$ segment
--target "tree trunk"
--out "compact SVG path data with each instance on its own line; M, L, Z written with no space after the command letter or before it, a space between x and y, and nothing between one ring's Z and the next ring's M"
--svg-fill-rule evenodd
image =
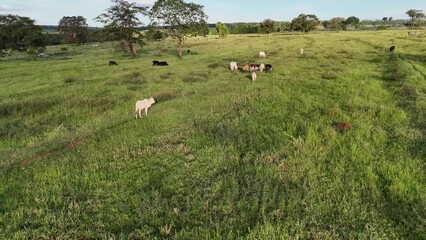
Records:
M182 51L183 45L182 41L179 41L179 47L178 51L179 51L178 55L179 59L182 59Z
M131 53L133 58L136 58L138 56L136 50L134 49L134 45L131 43L128 44L129 48L129 49Z

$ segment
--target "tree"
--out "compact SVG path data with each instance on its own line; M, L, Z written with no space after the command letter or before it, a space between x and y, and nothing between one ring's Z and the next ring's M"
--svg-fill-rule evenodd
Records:
M151 9L149 14L153 25L164 26L167 30L169 36L178 41L179 59L182 59L182 50L185 39L191 36L206 36L208 32L207 17L203 10L203 6L193 3L186 3L182 0L157 0Z
M406 13L411 19L412 26L410 27L413 28L414 26L416 21L420 21L425 18L425 15L422 10L411 9L406 12Z
M294 31L301 31L305 33L307 33L310 31L314 30L319 23L319 20L316 15L308 14L309 15L301 14L298 17L293 19L291 23L291 29Z
M340 17L336 17L329 20L328 28L330 28L330 29L338 32L340 30L345 29L345 19Z
M258 33L258 26L253 24L247 23L235 23L237 24L233 24L233 28L231 28L230 32L233 34L243 34Z
M269 34L275 31L275 21L274 21L271 19L265 19L264 21L260 23L259 29L259 33L268 34Z
M84 17L80 16L75 16L67 17L69 16L65 16L59 21L58 30L62 35L64 35L63 41L64 43L73 44L79 44L88 42L89 38L89 35L88 26Z
M360 19L354 16L350 16L352 17L348 17L345 21L345 25L347 26L351 26L355 28L357 28L360 22Z
M121 40L121 44L127 46L127 47L134 58L138 56L134 45L137 44L141 46L144 46L143 37L140 28L142 25L141 21L138 19L137 15L147 15L147 7L143 7L139 6L135 3L130 3L124 0L112 0L114 5L107 9L106 8L106 13L104 13L95 18L96 21L106 24L105 31L115 36Z
M0 52L7 50L26 51L30 48L45 48L45 38L42 32L42 28L35 25L35 21L27 17L22 17L22 16L7 14L9 15L0 15Z
M226 38L229 32L229 31L228 27L224 24L220 22L219 21L216 25L216 31L218 32L219 36L219 38Z

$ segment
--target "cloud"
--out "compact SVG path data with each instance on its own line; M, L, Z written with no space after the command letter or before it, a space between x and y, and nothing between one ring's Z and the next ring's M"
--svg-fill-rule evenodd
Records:
M0 12L17 12L29 10L31 9L27 6L20 4L15 4L12 6L4 5L0 5Z
M12 7L5 5L0 5L0 11L2 12L17 11L19 10Z

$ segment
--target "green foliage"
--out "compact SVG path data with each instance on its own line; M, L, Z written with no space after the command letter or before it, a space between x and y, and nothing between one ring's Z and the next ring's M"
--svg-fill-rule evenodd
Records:
M160 41L164 40L167 36L166 32L164 31L159 30L154 27L150 27L148 31L145 32L145 37L147 40L154 41Z
M336 17L329 20L327 28L328 28L334 31L344 30L345 28L345 19L340 17Z
M45 38L42 33L42 29L34 24L35 21L29 18L16 15L0 15L0 52L7 50L25 51L29 48L44 47L45 45Z
M63 42L63 35L55 33L45 33L44 35L46 39L46 46L59 45Z
M85 43L89 41L89 33L88 26L84 17L80 16L64 16L59 22L58 26L58 30L63 36L63 43L68 44L78 44Z
M406 13L411 19L411 27L413 28L416 24L419 25L421 21L425 19L426 17L422 10L411 9L406 12Z
M139 20L138 15L140 14L144 15L147 14L147 8L138 6L136 3L130 3L124 0L112 0L113 6L106 10L106 13L104 13L95 18L95 20L100 22L106 24L104 30L99 33L106 32L112 35L121 40L123 44L127 47L134 58L137 57L137 53L134 47L134 44L138 44L140 46L144 46L143 36L141 33L139 28L142 26L142 22ZM106 38L110 38L108 35Z
M153 26L162 26L166 28L169 36L178 41L179 47L179 58L182 59L182 51L184 40L191 36L206 36L208 32L207 17L203 10L203 6L193 3L186 3L182 0L157 0L150 11L150 16Z
M360 20L360 19L354 16L350 16L352 17L348 17L345 21L344 23L345 25L357 28L359 26Z
M258 24L246 23L240 23L236 24L233 24L230 31L233 34L245 34L258 33Z
M305 33L307 33L310 31L315 30L317 25L319 24L319 19L315 16L317 15L307 14L309 15L301 14L298 17L293 19L291 23L291 29L294 31L301 31Z
M260 23L259 29L259 33L264 34L269 34L275 32L275 28L276 22L271 19L265 19L264 21Z
M384 30L388 29L388 27L383 25L379 25L377 28L377 30Z
M219 21L216 25L216 30L218 34L220 39L226 38L229 32L229 31L228 27L224 24L220 22Z

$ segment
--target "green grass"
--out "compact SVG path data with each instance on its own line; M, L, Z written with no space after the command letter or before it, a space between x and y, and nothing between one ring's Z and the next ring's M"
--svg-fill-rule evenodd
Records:
M96 48L89 46L68 46L48 47L48 58L29 59L25 56L14 56L0 60L0 239L320 239L426 239L426 57L425 38L407 39L405 31L381 31L377 32L347 32L300 35L282 34L268 36L246 35L230 35L225 40L213 37L188 39L185 47L192 50L182 60L178 60L175 43L167 42L161 56L157 58L155 46L150 45L140 50L140 59L131 59L129 55L110 51L111 44L105 43ZM227 69L230 61L273 64L273 73L259 73L256 83L252 84L249 74L232 72ZM134 104L137 100L153 96L157 101L145 117L135 120ZM339 131L333 127L336 122L349 122L352 127L347 131ZM162 67L151 66L151 60L167 61L170 66ZM267 59L257 58L258 51L266 51ZM390 45L396 45L396 53L387 52ZM119 66L108 66L108 60L116 60ZM304 48L305 54L299 55L299 48Z

